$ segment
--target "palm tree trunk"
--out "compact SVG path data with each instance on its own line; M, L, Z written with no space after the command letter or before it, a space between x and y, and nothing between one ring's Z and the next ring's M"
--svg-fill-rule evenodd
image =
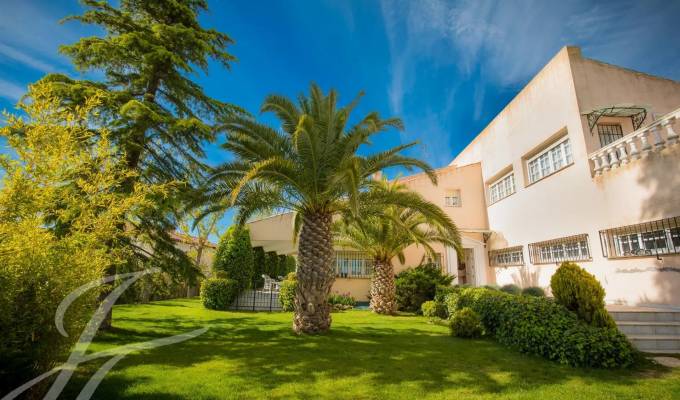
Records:
M394 269L390 261L380 260L375 260L374 271L374 276L372 281L370 290L371 298L370 306L373 312L380 314L394 314L396 311L396 291L395 284Z
M298 246L298 255L299 264L297 272L297 287L295 301L295 313L293 325L294 331L299 334L305 333L314 334L328 331L331 324L330 306L327 301L335 276L333 264L333 250L331 230L332 215L328 213L314 213L304 215Z

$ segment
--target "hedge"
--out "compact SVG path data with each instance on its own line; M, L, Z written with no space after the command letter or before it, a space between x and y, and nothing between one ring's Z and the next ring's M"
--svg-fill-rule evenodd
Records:
M217 310L226 310L235 300L239 292L238 282L232 279L224 278L209 278L203 282L200 293L200 297L205 308Z
M253 283L254 287L258 289L263 287L264 283L264 279L262 276L265 272L265 253L263 247L255 247L251 250L253 250L254 265L253 279Z
M479 314L486 333L492 335L501 343L517 349L524 353L539 355L548 359L573 366L603 368L626 367L633 363L635 352L625 336L614 327L600 327L592 326L578 319L577 315L551 299L540 297L518 296L484 288L462 288L447 296L447 307L450 315L454 315L459 310L469 307Z

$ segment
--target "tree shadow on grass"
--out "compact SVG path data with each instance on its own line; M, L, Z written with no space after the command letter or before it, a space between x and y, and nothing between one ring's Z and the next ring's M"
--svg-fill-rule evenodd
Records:
M154 379L157 383L172 376L187 380L182 385L196 386L193 398L262 397L277 397L274 393L285 389L287 394L297 397L317 397L321 386L332 390L325 394L332 398L375 397L406 386L416 393L440 394L455 387L463 393L488 395L528 391L578 378L589 384L603 382L624 386L634 384L639 371L607 371L576 369L558 365L536 357L523 355L489 340L465 340L448 337L444 328L431 326L426 323L403 317L375 317L375 327L368 324L374 320L362 317L358 323L352 323L351 313L338 318L329 334L317 336L296 336L291 332L289 315L238 312L205 320L195 319L174 320L170 318L127 317L126 327L133 321L138 325L134 329L122 328L101 338L98 342L117 345L159 338L209 325L209 332L188 341L131 355L122 360L100 386L94 397L105 399L133 398L162 399L187 398L186 394L175 397L176 393L152 387L153 392L140 397L137 391L128 391L132 387L141 388ZM70 388L75 394L99 365L88 365L79 372ZM652 370L656 374L664 374L659 370Z

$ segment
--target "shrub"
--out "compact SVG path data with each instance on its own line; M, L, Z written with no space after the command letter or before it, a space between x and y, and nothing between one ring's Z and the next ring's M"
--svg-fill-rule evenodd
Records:
M485 288L493 290L500 290L500 287L498 285L492 284L488 284L483 286Z
M635 353L625 336L614 327L596 327L579 320L576 314L548 297L516 296L502 292L481 288L464 288L447 296L447 306L450 315L454 315L460 310L469 307L478 313L486 333L492 335L501 343L517 349L524 353L535 354L560 363L582 367L610 368L630 366L633 362Z
M451 334L454 336L466 338L473 338L481 336L482 330L482 325L479 314L467 306L459 310L452 316L450 324Z
M264 284L264 279L262 276L265 272L265 253L263 248L258 246L253 248L254 269L253 276L253 283L255 288L262 288Z
M249 288L252 284L254 272L254 258L248 229L236 226L231 226L221 238L216 251L213 267L214 271L223 271L228 278L235 281L239 291Z
M436 301L427 301L423 303L421 307L422 313L425 317L427 317L432 320L436 318L443 319L448 318L448 315L445 304L442 302L434 300Z
M216 310L226 310L234 301L238 295L239 291L239 287L238 282L232 279L222 278L209 278L204 281L201 287L200 297L205 308Z
M567 262L561 264L551 279L551 289L556 301L577 314L580 319L596 327L616 327L613 318L606 312L604 299L605 293L604 289L594 276L583 269L575 263Z
M507 285L503 285L500 289L500 291L511 294L516 295L520 294L522 289L518 286L514 284L505 284Z
M396 299L399 310L414 312L420 312L422 303L429 300L433 300L438 286L449 286L453 280L453 276L444 275L439 267L432 264L426 264L414 268L410 268L398 274L395 281L396 289Z
M545 291L540 287L528 287L523 289L521 293L522 295L538 297L545 297Z
M265 264L264 273L268 276L275 279L279 277L278 270L278 256L276 252L270 251L271 252L266 252L265 257Z
M291 255L287 255L286 258L286 263L285 274L291 273L296 271L296 261L295 257Z
M352 309L356 305L356 301L349 293L343 294L336 293L330 295L328 301L329 303L335 311Z
M297 282L295 273L289 273L285 279L281 283L279 294L279 300L282 307L284 311L294 311L294 304L295 294L297 287Z

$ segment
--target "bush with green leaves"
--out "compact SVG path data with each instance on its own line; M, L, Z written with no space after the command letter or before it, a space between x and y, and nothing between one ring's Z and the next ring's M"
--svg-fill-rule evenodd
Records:
M448 318L448 314L445 303L438 301L434 300L432 301L427 301L422 304L421 308L423 316L427 317L432 320L437 319L444 319Z
M284 280L280 284L279 296L279 300L282 307L283 311L294 311L294 306L295 294L297 287L297 281L295 273L289 273Z
M265 261L264 274L272 278L277 279L279 275L278 267L279 265L279 259L277 253L273 251L265 252Z
M529 287L522 289L521 294L527 296L541 297L545 297L545 292L541 287L537 287L533 286L535 287Z
M577 314L580 319L594 326L601 327L615 327L615 322L605 309L605 301L604 303L605 292L602 286L596 278L578 265L571 262L563 262L551 278L551 287L553 295L556 301Z
M624 335L614 327L600 327L592 326L580 320L575 313L549 298L511 295L503 292L481 288L462 288L457 292L449 294L447 298L447 305L450 316L467 306L478 313L486 333L493 336L501 343L525 353L538 355L554 361L572 366L602 368L628 367L633 363L636 353Z
M227 278L210 278L203 281L200 292L200 298L205 308L216 310L227 310L230 305L234 302L239 293L239 285L237 281Z
M329 296L328 301L334 311L348 310L353 308L356 304L356 300L348 293L342 294L338 293L334 293Z
M239 292L252 286L254 270L254 257L250 240L250 236L247 228L236 226L231 226L221 238L216 251L213 266L214 271L223 271L229 279L236 281Z
M515 295L519 295L521 293L521 289L518 285L512 284L505 284L507 285L503 285L500 289L500 291L511 294Z
M442 273L441 268L432 264L425 264L417 267L406 269L397 275L395 280L396 290L396 299L399 310L420 313L422 304L426 301L433 300L438 286L449 286L453 279L453 277Z
M450 322L450 329L453 336L465 338L476 338L481 336L483 329L480 317L477 312L468 307L466 307L456 311L456 313L452 315Z
M262 288L264 284L264 279L262 276L265 272L265 253L263 248L258 246L253 248L254 271L253 274L253 284L255 288Z
M296 261L295 257L291 255L287 255L286 258L286 263L285 274L291 273L296 271Z

